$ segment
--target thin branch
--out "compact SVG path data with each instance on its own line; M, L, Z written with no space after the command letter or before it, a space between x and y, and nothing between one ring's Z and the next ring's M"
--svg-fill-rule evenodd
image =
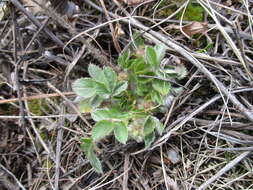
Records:
M240 162L248 156L251 152L252 151L248 151L244 152L238 156L233 160L226 165L218 172L204 183L196 190L202 190L206 189L209 185L215 181L223 175L228 171L234 167Z
M62 96L60 94L56 93L52 93L50 94L45 94L30 96L26 97L22 97L20 98L22 101L27 100L33 100L47 98ZM6 99L0 100L0 104L14 103L15 102L19 101L19 98L14 98L10 99ZM68 96L72 96L76 94L73 92L62 92L63 95Z
M0 168L1 168L12 177L13 177L13 178L18 185L22 190L26 190L26 189L16 177L13 173L6 168L0 163Z

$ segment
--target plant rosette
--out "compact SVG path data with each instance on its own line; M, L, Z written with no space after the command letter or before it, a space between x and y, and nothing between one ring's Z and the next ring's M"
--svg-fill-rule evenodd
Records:
M118 74L110 67L106 66L101 68L91 63L88 68L89 77L77 79L73 84L73 90L81 99L79 103L79 108L81 112L91 113L91 116L95 123L92 129L90 138L81 139L81 147L90 163L97 173L102 173L102 165L98 158L94 152L94 148L95 144L108 135L113 134L118 142L125 144L130 138L140 142L145 142L145 148L150 147L154 140L157 134L162 135L165 126L159 120L155 115L159 112L160 108L168 105L168 97L172 97L171 92L179 89L174 89L169 81L181 79L188 73L183 66L167 66L161 67L161 63L165 56L165 46L159 44L154 47L142 45L139 48L143 51L144 49L144 54L138 54L138 46L136 51L131 53L130 49L126 51L119 57L117 62L121 69Z

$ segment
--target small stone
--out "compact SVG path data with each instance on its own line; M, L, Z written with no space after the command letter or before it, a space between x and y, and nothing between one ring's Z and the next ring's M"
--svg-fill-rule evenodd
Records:
M178 152L173 149L169 149L167 153L167 159L169 159L169 160L172 164L176 164L180 162L181 160L180 156L179 156Z

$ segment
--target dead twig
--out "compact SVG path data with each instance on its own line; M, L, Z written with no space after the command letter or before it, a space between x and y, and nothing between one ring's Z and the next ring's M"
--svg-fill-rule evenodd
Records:
M124 190L128 190L128 172L126 172L123 177L122 189ZM125 154L124 159L125 157L124 162L124 171L128 170L126 169L129 168L129 154Z
M215 181L224 174L228 171L234 167L240 162L248 156L251 152L252 151L247 151L245 152L244 152L238 156L233 160L226 165L218 172L213 176L210 178L197 189L198 190L202 190L206 189L209 185Z
M38 27L38 28L42 28L44 29L43 30L53 41L61 47L64 47L64 43L49 30L45 27L43 28L43 26L35 17L24 8L22 4L20 4L20 2L16 0L10 0L11 3L16 6L19 10L25 14L34 25ZM71 49L70 51L67 47L66 50L67 51L71 54L72 54Z
M26 189L16 177L13 173L6 168L0 163L0 168L11 176L17 184L22 190L26 190Z
M49 94L44 94L31 96L25 97L21 97L20 99L22 100L20 101L29 100L27 101L31 100L42 99L46 98L57 97L61 96L60 94L56 93L51 93ZM0 100L0 104L14 103L15 102L19 101L19 98L14 98L10 99L6 99ZM63 95L68 96L72 96L76 94L73 92L62 92Z
M13 41L14 51L13 55L15 63L14 76L14 83L15 89L17 93L19 105L20 115L22 116L20 122L21 126L24 127L25 122L24 115L25 117L24 106L22 99L21 101L22 91L22 86L20 85L19 78L19 70L23 61L22 59L18 60L17 53L17 25L16 20L15 9L12 5L11 7L12 12L13 30Z
M118 41L116 37L116 34L113 26L111 22L109 24L110 31L111 29L111 34L113 41L115 47L118 53L121 53L121 48ZM110 15L109 15L105 5L104 0L100 0L101 5L103 9L107 19L109 21L111 20Z
M63 130L61 126L64 126L64 117L61 117L59 121L59 123L57 127L57 138L56 142L57 140L56 151L56 155L55 172L55 181L54 186L55 190L58 190L59 188L59 179L61 163L61 150L63 134ZM61 110L61 114L64 114L65 109L64 108L62 104Z

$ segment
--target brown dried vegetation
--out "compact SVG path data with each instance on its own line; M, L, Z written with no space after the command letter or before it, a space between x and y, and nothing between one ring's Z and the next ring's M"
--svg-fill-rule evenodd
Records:
M227 0L167 1L113 0L109 1L99 0L80 0L66 1L63 7L75 4L74 10L64 11L56 6L56 1L45 2L39 0L40 6L32 0L10 0L4 17L0 17L0 168L0 189L14 190L18 189L41 190L53 189L58 190L99 189L148 190L154 189L161 190L165 189L178 190L229 189L253 189L252 173L253 169L252 159L253 141L253 81L253 15L252 0L235 1ZM116 62L119 52L131 45L134 31L139 31L146 44L164 43L168 48L165 62L171 64L184 64L189 72L187 78L176 83L185 89L174 99L165 114L158 116L166 126L165 131L147 151L143 149L143 144L130 141L125 145L119 144L110 136L97 145L96 151L103 164L104 174L95 174L80 148L80 138L89 136L93 122L88 114L82 114L76 107L75 97L71 87L72 82L78 78L87 76L87 64L108 65L117 70ZM184 18L184 13L189 16L193 13L187 13L187 8L195 8L202 21L179 20ZM40 100L44 101L34 101L31 108L31 100ZM32 9L25 9L25 6L32 6ZM37 116L33 110L40 110Z

